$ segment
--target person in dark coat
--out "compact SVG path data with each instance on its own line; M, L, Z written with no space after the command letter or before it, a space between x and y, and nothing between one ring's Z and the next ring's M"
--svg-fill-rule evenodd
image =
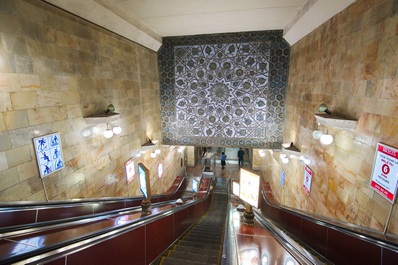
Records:
M238 162L239 166L243 166L244 150L243 152L242 148L240 148L237 155L238 157Z
M222 169L224 169L226 164L226 159L227 157L224 152L222 152L221 157L221 163Z

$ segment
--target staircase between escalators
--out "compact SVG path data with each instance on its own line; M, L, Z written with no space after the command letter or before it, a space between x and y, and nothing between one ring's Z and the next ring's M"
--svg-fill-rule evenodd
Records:
M224 237L224 230L226 222L227 214L228 195L224 193L213 193L212 200L209 210L206 215L201 218L193 227L184 234L184 236L175 243L160 260L159 265L175 265L179 264L190 265L216 265L221 264L221 256Z

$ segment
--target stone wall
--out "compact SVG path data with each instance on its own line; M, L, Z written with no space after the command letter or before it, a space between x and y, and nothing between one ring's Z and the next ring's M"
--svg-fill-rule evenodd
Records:
M386 225L391 204L370 188L369 185L377 143L383 143L398 149L398 16L393 14L393 0L378 0L372 1L358 0L345 10L335 16L292 46L289 82L286 109L286 121L284 135L284 142L291 142L313 161L309 166L314 173L309 197L302 187L303 183L304 165L296 159L291 159L289 164L281 164L278 152L269 152L268 155L273 157L272 161L263 166L263 171L272 184L275 194L282 204L365 227L383 231ZM320 126L323 131L328 130L334 137L334 142L327 146L312 137L312 132L318 128L314 115L321 103L326 103L333 114L352 119L358 119L356 130L344 130L330 127ZM388 231L398 235L398 208L394 205ZM279 182L281 166L287 175L284 189Z
M19 1L2 1L0 13L0 201L43 200L58 200L93 197L140 195L137 177L128 186L125 177L124 162L138 153L142 144L149 139L161 139L159 89L156 53L37 0ZM60 132L65 164L66 168L42 179L40 178L33 146L32 138L54 132ZM151 170L153 193L160 193L168 189L181 168L178 156L157 144L162 151L161 155L154 159L149 157L149 152L139 158L135 158L135 163L142 162ZM114 123L122 128L122 133L109 139L102 137L102 131L106 128L105 124L98 125L99 132L84 138L80 133L85 129L93 129L85 123L84 117L102 112L111 103L115 106L116 112L120 113L120 119ZM162 161L164 165L164 176L161 180L157 178L157 164ZM170 157L176 157L178 163L174 162Z

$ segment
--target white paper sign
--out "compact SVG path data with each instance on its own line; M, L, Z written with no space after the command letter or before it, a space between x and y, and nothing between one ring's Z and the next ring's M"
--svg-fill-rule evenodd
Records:
M310 193L312 180L313 173L311 169L307 166L306 165L304 172L304 176L303 187L309 196Z
M129 160L125 162L125 168L127 183L129 183L134 179L135 175L135 165L134 160L135 159L131 158Z
M259 193L260 181L260 177L257 175L253 173L243 169L241 169L240 172L240 198L251 205L257 208L258 208Z
M60 170L64 167L64 162L63 158L61 142L59 132L35 138L33 138L35 149L36 156L38 164L40 175L41 178Z
M373 189L386 199L393 204L396 196L398 177L398 150L396 149L380 143L378 143L377 147L377 151L373 168L372 179L371 177L370 185Z

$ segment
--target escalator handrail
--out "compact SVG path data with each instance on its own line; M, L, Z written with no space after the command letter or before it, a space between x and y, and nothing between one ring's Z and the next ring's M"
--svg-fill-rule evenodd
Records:
M23 231L28 232L34 229L36 230L42 228L44 231L46 227L63 227L67 223L71 224L84 223L88 221L86 220L93 219L100 219L104 216L119 214L130 211L140 208L140 206L135 206L129 207L104 212L100 212L91 214L72 217L65 218L39 222L25 224L5 227L0 227L0 239L13 234L20 233ZM181 186L185 180L185 176L180 182L178 187L173 194L174 195ZM170 203L166 201L152 203L153 206L158 206L161 202ZM135 197L134 200L141 200L145 197ZM166 195L164 198L170 197ZM169 201L176 201L174 199ZM100 203L103 201L101 199ZM172 195L169 196L172 197Z
M262 198L268 205L272 207L279 208L280 210L288 212L297 216L304 219L322 226L333 229L337 231L345 234L368 242L381 247L389 249L396 252L398 251L398 244L385 238L381 238L357 231L350 228L334 224L325 220L315 218L309 215L305 214L301 211L299 212L290 208L283 206L279 204L277 205L270 202L266 197L266 192L262 189Z
M16 264L37 264L38 261L44 258L49 259L51 255L51 260L56 256L62 256L68 253L77 251L80 249L84 249L90 246L104 241L144 225L149 222L152 222L175 213L184 209L191 207L208 199L210 192L210 183L209 183L204 197L191 201L186 204L179 205L163 212L158 212L147 216L143 216L137 220L133 220L125 224L120 225L116 227L105 228L95 232L59 243L47 246L45 246L29 252L15 256L13 256L3 259L0 258L0 264L10 264L15 262L19 262Z
M98 203L103 203L124 201L139 200L143 198L143 196L127 196L123 197L113 197L91 198L73 199L69 200L59 201L47 201L49 202L42 201L38 201L28 202L24 201L20 202L0 202L0 212L7 211L16 211L26 209L39 208L43 208L47 207L52 208L57 208L53 206L63 207L70 206L78 206L87 204ZM178 185L171 194L158 194L152 195L152 199L158 198L169 197L174 196L179 190L186 180L186 176L182 176L181 175L181 180ZM176 178L180 177L180 176L176 177Z

